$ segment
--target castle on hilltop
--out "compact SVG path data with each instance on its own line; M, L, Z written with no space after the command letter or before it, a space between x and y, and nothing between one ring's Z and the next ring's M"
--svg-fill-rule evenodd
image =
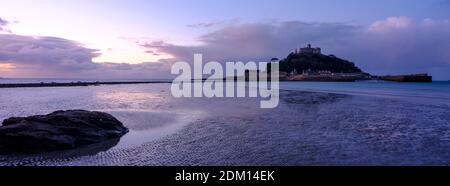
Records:
M319 47L313 48L312 49L311 44L308 44L307 46L303 48L299 48L294 50L294 54L321 54L321 48Z

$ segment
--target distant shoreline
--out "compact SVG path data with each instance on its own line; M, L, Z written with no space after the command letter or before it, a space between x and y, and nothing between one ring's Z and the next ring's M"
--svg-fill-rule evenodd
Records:
M0 83L0 89L3 88L28 88L51 87L84 87L88 86L111 85L119 85L142 84L169 84L173 82L172 80L157 80L153 81L107 81L85 82L80 81L76 82L51 82L29 83L6 83L4 84ZM321 80L323 81L317 80L278 80L281 82L356 82L359 80L353 81L327 81ZM378 81L386 81L384 80L378 79ZM370 80L360 80L363 81L372 81ZM194 81L196 80L191 80ZM207 80L202 80L205 81ZM435 82L437 81L432 81ZM443 81L446 82L448 81Z
M28 88L47 87L72 87L89 86L110 85L131 84L157 84L172 83L172 81L142 81L122 82L100 82L96 81L98 82L73 82L61 83L55 82L43 83L45 82L37 83L14 83L0 84L0 88Z

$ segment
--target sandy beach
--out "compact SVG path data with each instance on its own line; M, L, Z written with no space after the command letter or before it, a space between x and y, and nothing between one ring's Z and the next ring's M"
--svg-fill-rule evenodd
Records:
M24 116L36 114L45 114L55 110L76 109L94 110L107 112L120 119L131 132L119 140L75 150L31 156L0 156L0 165L74 165L78 166L91 165L230 165L368 165L450 165L450 107L446 104L431 104L411 102L401 99L356 95L351 95L284 90L280 92L280 106L275 109L259 109L259 100L255 98L196 98L174 99L170 93L170 84L144 84L142 85L109 85L90 87L31 88L2 89L0 96L0 119L16 116Z

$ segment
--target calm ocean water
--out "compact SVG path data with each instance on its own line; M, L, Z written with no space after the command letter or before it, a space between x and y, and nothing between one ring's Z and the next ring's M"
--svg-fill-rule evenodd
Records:
M319 92L325 92L345 94L356 95L376 96L396 98L411 99L415 101L447 103L450 104L450 81L437 81L430 83L404 83L381 81L360 81L356 82L280 82L280 89L289 90L297 90ZM167 81L171 81L166 79L106 79L47 79L43 78L39 79L25 78L6 78L4 79L0 79L0 84L13 83L39 83L43 82L47 83L52 82L59 82L57 83L82 81L85 82L108 81Z
M404 83L380 81L360 81L358 82L281 82L280 87L281 89L290 90L301 90L319 92L326 92L347 94L356 95L361 95L385 97L407 99L417 101L439 103L445 103L450 104L450 81L438 81L430 83Z
M280 106L274 109L259 109L259 100L246 98L188 99L179 99L172 97L169 84L144 84L78 87L8 88L0 89L0 122L5 118L45 114L58 110L79 109L103 111L114 115L131 130L115 144L101 144L83 149L33 156L10 157L0 156L0 165L248 165L450 165L450 82L418 83L403 83L366 81L349 83L335 82L281 82L281 89L301 91L280 91ZM341 93L355 95L351 96L303 92L304 91Z
M5 78L1 79L0 77L0 84L10 84L31 83L49 83L53 82L58 83L62 83L79 82L77 81L86 82L94 82L101 81L106 82L104 81L113 82L117 82L146 81L170 81L166 79L74 79L66 78L68 79L42 78Z

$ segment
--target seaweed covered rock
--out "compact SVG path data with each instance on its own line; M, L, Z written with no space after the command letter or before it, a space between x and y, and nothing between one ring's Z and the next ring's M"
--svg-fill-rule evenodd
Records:
M83 146L97 143L121 137L127 133L128 129L118 120L108 113L80 110L69 110L67 111L57 111L47 115L39 115L27 117L15 117L4 120L0 129L0 154L21 153L36 153L60 150L74 149Z

